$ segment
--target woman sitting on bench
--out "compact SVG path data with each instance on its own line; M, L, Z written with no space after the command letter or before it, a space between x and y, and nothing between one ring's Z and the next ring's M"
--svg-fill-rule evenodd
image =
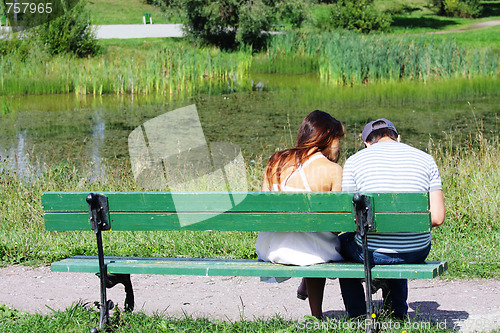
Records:
M341 191L342 169L337 163L339 152L339 143L345 132L343 125L329 114L322 111L317 110L310 113L302 122L299 128L296 147L277 152L271 157L267 165L263 187L263 191L288 191L293 192L316 191ZM304 266L342 260L338 236L329 232L259 232L256 247L258 258L264 261L282 264ZM312 315L318 318L322 318L322 306L325 278L305 278L299 287L298 296L309 297L309 303Z

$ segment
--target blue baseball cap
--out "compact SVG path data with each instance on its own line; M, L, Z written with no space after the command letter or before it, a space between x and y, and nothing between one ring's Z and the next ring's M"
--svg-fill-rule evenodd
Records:
M364 128L362 134L362 139L365 143L367 139L370 134L374 131L379 129L388 128L392 130L397 134L398 134L397 130L392 122L384 118L380 118L367 124ZM373 125L376 124L375 126Z

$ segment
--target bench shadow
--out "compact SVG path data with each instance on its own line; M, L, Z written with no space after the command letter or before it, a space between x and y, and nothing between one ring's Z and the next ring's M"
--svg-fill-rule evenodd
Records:
M338 311L330 310L332 311L327 311L323 312L323 316L326 318L333 319L347 319L347 316L345 311Z
M451 330L456 329L458 322L468 319L469 313L465 311L461 311L439 310L440 304L434 301L424 301L422 302L415 302L409 303L409 309L410 307L409 315L411 322L429 322L437 325L442 329L447 329ZM347 316L345 311L330 310L323 313L324 317L331 319L342 320L347 320ZM378 309L382 308L382 300L374 300L374 307Z
M430 321L436 323L445 323L447 329L452 329L456 328L457 322L465 320L469 318L469 313L465 311L461 311L439 310L440 304L434 301L424 301L422 302L415 302L409 303L409 307L414 311L410 313L410 317L416 321Z

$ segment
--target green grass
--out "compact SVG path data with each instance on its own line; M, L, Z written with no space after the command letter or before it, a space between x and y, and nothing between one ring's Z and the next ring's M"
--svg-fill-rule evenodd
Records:
M358 332L358 321L343 318L331 319L322 322L308 317L301 321L293 321L284 319L280 317L274 317L267 319L256 318L252 320L225 321L211 320L205 317L196 318L186 315L181 318L175 318L159 313L148 315L143 312L128 313L115 310L110 319L109 331L117 332L230 332L251 333L258 332L262 333L275 332L329 332L333 331L342 333L353 332ZM93 307L85 304L77 303L63 311L56 311L47 315L36 314L32 315L10 309L4 306L0 306L0 331L5 332L87 332L98 324L99 314ZM409 321L405 322L392 320L386 317L381 317L379 323L380 327L392 327L383 332L419 332L428 333L449 332L442 328L442 324L425 321Z
M143 0L88 0L88 9L90 10L94 24L100 25L109 24L143 24L142 18L145 13L151 13L153 22L153 24L178 23L179 19L167 17L158 7L146 4Z
M424 0L401 0L397 1L379 0L375 0L375 5L382 10L387 11L393 14L393 22L391 26L391 33L398 34L411 33L409 34L442 31L463 28L478 23L487 21L500 19L500 1L481 1L484 9L481 17L474 19L470 18L448 17L444 17L436 15L436 10L428 7L430 1Z
M485 28L460 32L456 32L447 34L438 34L430 35L426 38L432 38L437 42L441 42L445 43L448 41L455 41L458 45L463 46L470 48L474 47L478 47L482 48L487 47L492 47L498 51L500 48L500 26L494 26Z
M435 9L429 8L429 0L398 0L394 1L384 0L375 0L375 6L381 10L392 14L393 22L391 26L390 34L407 34L424 33L463 28L481 22L500 19L500 1L483 1L484 10L482 16L476 19L466 18L446 17L438 16ZM329 5L320 4L313 6L312 15L315 19L328 15L328 9Z
M497 131L489 134L492 139L486 139L480 129L477 136L470 137L459 132L450 135L448 139L439 143L429 142L429 150L436 159L442 175L447 211L445 224L433 231L434 243L430 258L450 261L450 267L446 277L489 278L498 277L500 273L500 228L498 224L500 217L500 190L497 185L500 181L500 145ZM13 172L4 169L0 174L0 204L3 208L0 212L2 227L0 231L0 258L3 264L27 263L34 264L47 263L77 254L96 255L95 236L90 232L48 232L44 230L40 197L42 191L141 191L134 183L129 164L110 164L106 178L91 181L89 173L67 164L53 165L41 174L23 179ZM105 252L109 255L147 256L175 256L180 254L190 257L256 258L255 247L256 233L238 232L227 233L223 232L113 232L104 234ZM248 190L259 190L262 177L263 163L247 165L247 178L250 185Z
M498 277L500 270L500 227L498 223L500 219L500 191L497 185L500 180L500 170L498 166L500 162L500 143L498 134L490 139L485 138L478 122L476 135L465 136L453 135L432 147L431 152L436 158L440 167L447 210L447 217L443 226L434 232L433 247L433 258L445 257L449 260L455 276L467 278L472 276L486 278L493 278ZM488 264L487 271L481 268Z

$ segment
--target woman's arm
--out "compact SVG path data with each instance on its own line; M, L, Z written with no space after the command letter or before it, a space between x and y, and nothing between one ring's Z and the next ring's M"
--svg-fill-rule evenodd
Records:
M270 191L270 189L267 178L268 177L264 177L264 179L262 187L262 191Z
M332 174L332 184L331 191L342 191L342 173L343 173L341 165L335 164Z

